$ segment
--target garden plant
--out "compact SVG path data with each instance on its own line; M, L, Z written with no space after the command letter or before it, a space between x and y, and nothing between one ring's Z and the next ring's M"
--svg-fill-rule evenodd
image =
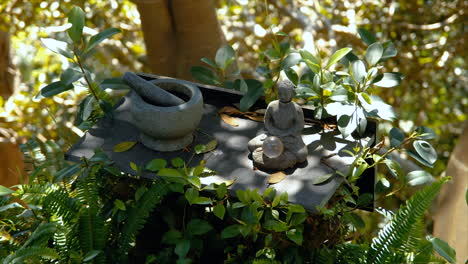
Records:
M9 188L0 186L0 256L2 263L369 263L456 263L455 252L446 242L436 237L426 236L424 216L440 190L450 177L434 177L426 171L418 170L405 174L398 162L390 158L391 152L403 152L417 160L422 166L432 167L437 159L437 153L429 142L437 137L434 131L422 125L408 134L394 127L377 142L372 142L361 148L357 147L347 153L355 159L347 173L339 173L344 182L325 206L316 208L316 212L306 211L301 205L288 203L288 193L278 193L272 186L261 194L256 190L239 190L234 194L228 191L231 182L201 185L200 178L217 174L202 163L192 168L181 157L169 160L155 159L141 167L131 164L133 175L126 174L114 167L111 159L98 148L90 159L82 158L78 164L64 161L64 154L53 141L44 146L33 138L21 147L31 168L28 182ZM190 72L201 82L241 91L245 94L239 104L239 111L245 112L258 100L272 101L277 97L275 86L283 74L296 85L296 101L314 110L316 119L331 127L336 127L344 138L354 134L363 134L369 122L382 122L398 120L393 108L374 93L376 89L389 89L403 82L403 75L396 72L381 72L381 64L398 55L393 42L379 42L371 32L360 28L359 34L368 47L365 54L354 54L352 48L341 48L327 59L318 49L315 53L292 49L284 33L279 32L269 48L259 54L259 67L255 70L263 77L258 80L242 78L233 65L236 59L235 51L230 45L219 48L214 59L201 59L210 68L197 66ZM68 40L42 39L48 48L69 60L71 67L63 72L59 80L42 88L37 98L50 97L66 92L76 85L84 85L89 93L79 104L75 124L84 132L106 114L111 118L113 105L118 99L105 89L127 89L120 78L111 78L97 82L93 73L87 67L98 44L118 33L118 29L111 28L88 38L82 34L86 18L80 7L74 7L69 13ZM368 230L359 208L373 203L369 195L361 194L356 182L365 170L384 165L390 172L391 178L379 178L376 190L382 199L408 188L419 188L396 212L381 207L375 210L382 215L384 224L376 234L364 234ZM216 145L194 145L195 156L213 150ZM150 180L140 176L143 170L158 175L158 180ZM133 146L131 142L117 147L113 151L125 151ZM293 68L301 63L307 67L297 73ZM390 142L388 150L382 148L385 141ZM392 181L392 189L386 184Z

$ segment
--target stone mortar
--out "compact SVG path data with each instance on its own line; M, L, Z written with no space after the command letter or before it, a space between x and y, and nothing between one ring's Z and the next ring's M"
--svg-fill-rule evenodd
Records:
M159 151L173 151L182 149L188 145L193 141L193 132L198 126L203 114L203 98L201 92L197 87L178 80L170 79L156 80L151 82L167 91L173 92L187 96L188 101L183 104L175 106L155 106L143 100L141 96L134 92L130 94L131 111L133 123L141 132L140 138L142 143L149 148Z

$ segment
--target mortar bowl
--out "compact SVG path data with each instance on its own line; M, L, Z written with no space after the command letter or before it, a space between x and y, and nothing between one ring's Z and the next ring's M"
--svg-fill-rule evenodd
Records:
M140 141L147 147L159 151L174 151L182 149L193 142L193 132L198 126L203 114L203 98L200 90L195 86L179 80L171 79L166 79L162 80L156 80L150 81L161 88L178 95L187 102L176 106L158 106L148 103L139 95L132 90L130 97L130 110L132 117L133 123L140 131Z

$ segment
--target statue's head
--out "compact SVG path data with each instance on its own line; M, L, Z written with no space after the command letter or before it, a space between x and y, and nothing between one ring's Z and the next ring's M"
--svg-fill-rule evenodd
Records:
M277 87L278 89L278 97L280 101L281 102L286 103L291 102L291 101L295 94L294 85L291 81L287 80L282 80L284 81L279 82Z

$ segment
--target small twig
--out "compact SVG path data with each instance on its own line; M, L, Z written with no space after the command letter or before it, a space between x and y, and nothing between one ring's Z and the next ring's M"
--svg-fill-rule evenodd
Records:
M99 99L91 84L91 82L88 78L83 66L82 65L81 60L76 51L76 49L73 50L75 51L73 51L76 58L76 61L80 68L84 76L84 78L89 87L90 90L92 94L98 103L99 103Z

